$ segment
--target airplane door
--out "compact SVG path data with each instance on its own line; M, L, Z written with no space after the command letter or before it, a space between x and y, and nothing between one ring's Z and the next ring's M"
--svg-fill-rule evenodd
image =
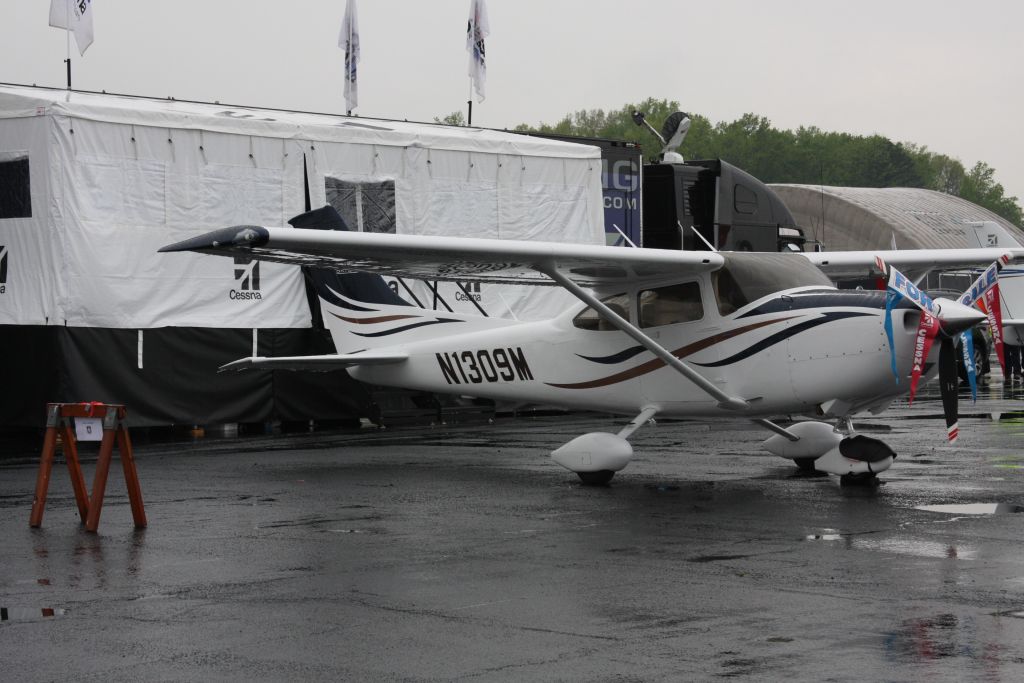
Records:
M719 317L708 314L702 294L701 282L695 280L639 291L637 295L637 325L647 334L666 349L686 362L689 356L701 352L704 359L711 350L702 348L701 340L715 335ZM672 369L661 367L642 376L642 389L646 401L666 406L670 404L689 405L711 401L705 393ZM693 366L702 374L717 385L721 383L721 369Z

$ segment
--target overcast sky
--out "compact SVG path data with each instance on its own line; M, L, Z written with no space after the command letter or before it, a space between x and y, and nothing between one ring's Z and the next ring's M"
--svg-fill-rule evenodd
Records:
M958 158L969 168L979 159L992 165L1006 192L1024 201L1024 156L1019 132L1024 112L1024 3L1017 0L716 0L487 0L491 30L487 43L487 100L474 106L473 124L497 128L556 120L577 109L612 109L650 97L680 101L682 108L720 122L751 112L768 117L780 129L816 125L824 130L883 135ZM82 58L71 41L74 88L344 114L342 52L336 45L346 0L93 0L96 40ZM469 92L465 35L470 0L357 0L362 49L358 115L428 121L465 108ZM64 86L65 32L48 27L48 0L0 0L0 82Z

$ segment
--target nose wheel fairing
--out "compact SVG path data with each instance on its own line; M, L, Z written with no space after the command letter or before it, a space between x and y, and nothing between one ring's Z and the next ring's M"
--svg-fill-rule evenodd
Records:
M857 434L845 436L830 425L822 422L801 422L790 427L789 431L798 437L798 441L792 441L780 435L773 436L762 443L771 454L794 460L803 469L810 469L846 477L865 475L870 477L886 470L893 464L896 454L888 445L877 439Z

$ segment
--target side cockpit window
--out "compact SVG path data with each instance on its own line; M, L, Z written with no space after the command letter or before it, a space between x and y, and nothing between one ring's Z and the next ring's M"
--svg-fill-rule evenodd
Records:
M712 279L715 296L720 314L724 316L729 315L750 302L739 284L738 284L730 271L723 269L712 273Z
M699 320L704 316L700 285L696 282L676 284L659 288L641 291L638 296L639 323L641 328L655 327Z
M617 329L601 316L595 309L588 307L576 316L573 320L574 327L585 330L604 331ZM599 300L614 312L628 321L630 320L629 299L627 294L623 293L607 297Z

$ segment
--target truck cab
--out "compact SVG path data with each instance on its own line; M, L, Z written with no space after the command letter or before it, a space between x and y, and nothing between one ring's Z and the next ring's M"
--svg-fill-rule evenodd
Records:
M720 159L648 164L643 167L643 247L650 248L694 250L709 250L709 244L722 251L751 251L770 252L793 249L790 244L803 248L803 237L792 215L776 194L754 176Z

